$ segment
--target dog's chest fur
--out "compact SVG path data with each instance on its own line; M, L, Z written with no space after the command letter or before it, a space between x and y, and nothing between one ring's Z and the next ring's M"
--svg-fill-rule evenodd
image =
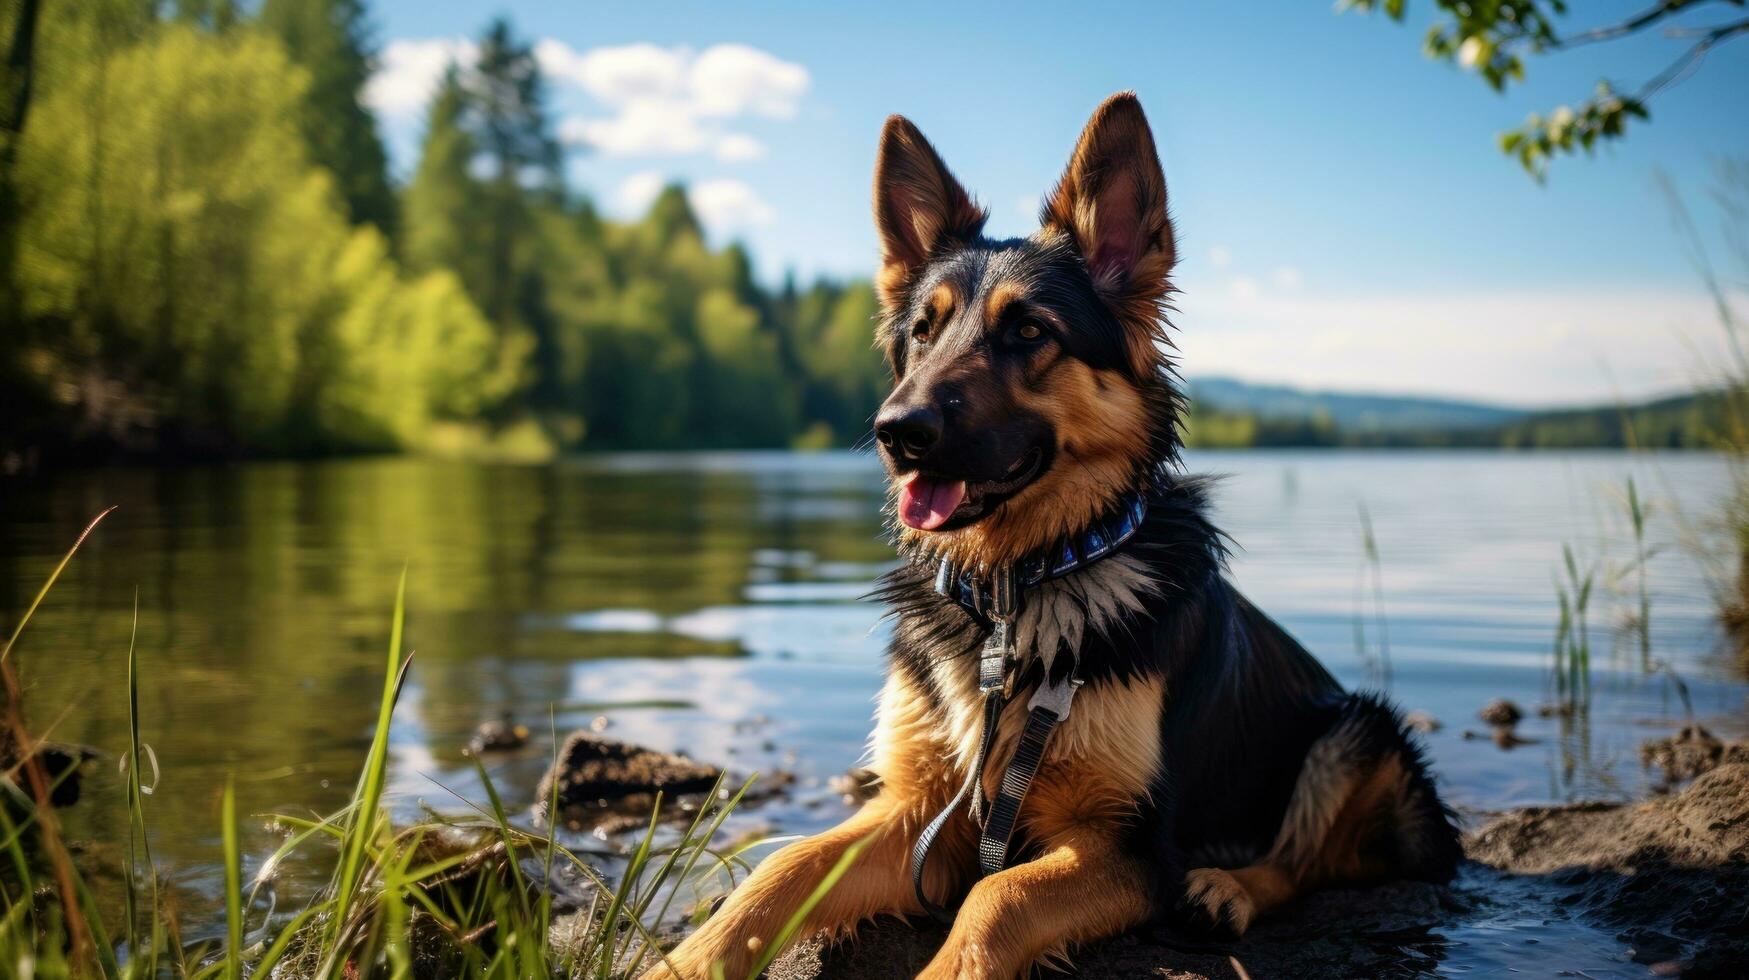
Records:
M1132 639L1150 601L1161 589L1142 560L1121 553L1059 579L1029 588L1015 622L1017 677L1064 676L1091 638L1111 643ZM945 598L933 603L901 604L895 644L907 652L906 662L928 689L925 713L933 739L950 748L960 772L970 765L982 734L982 698L978 690L978 658L986 632ZM1119 746L1127 746L1125 765L1137 773L1151 773L1156 766L1161 682L1154 678L1095 678L1078 693L1068 720L1054 735L1047 759L1059 760L1094 754L1105 755ZM1032 689L1022 688L1006 708L992 752L993 760L1007 758L1023 726ZM1000 766L987 769L986 778L1000 778Z

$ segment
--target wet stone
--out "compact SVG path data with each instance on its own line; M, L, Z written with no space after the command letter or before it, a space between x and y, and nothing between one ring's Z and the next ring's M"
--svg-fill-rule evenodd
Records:
M643 805L659 791L666 797L709 792L722 774L720 769L677 754L666 753L602 737L590 732L575 732L561 746L555 764L541 780L535 799L543 801L556 797L561 811L620 803Z
M1441 722L1430 713L1424 710L1414 710L1405 714L1402 721L1406 727L1413 731L1425 734L1437 731L1442 727Z
M1489 725L1510 727L1516 725L1524 716L1521 708L1510 699L1495 699L1478 712L1479 719Z
M527 744L530 733L528 728L506 718L501 720L482 723L476 730L469 742L469 752L475 755L487 752L497 752L512 751Z

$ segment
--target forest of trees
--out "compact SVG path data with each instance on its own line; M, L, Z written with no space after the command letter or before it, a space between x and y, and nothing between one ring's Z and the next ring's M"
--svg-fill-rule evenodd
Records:
M641 219L622 224L599 214L585 188L570 185L533 51L504 20L484 27L473 64L451 66L430 100L417 159L403 181L393 179L375 117L362 102L375 52L366 0L0 0L0 472L43 459L201 458L417 450L535 458L570 449L832 446L860 439L887 383L871 339L875 300L867 282L761 285L742 246L711 248L681 186L666 188ZM1198 406L1186 429L1190 444L1208 446L1442 446L1709 445L1718 403L1704 399L1636 409L1631 425L1617 408L1533 417L1496 428L1377 435L1343 431L1326 419L1270 419Z
M887 378L871 343L874 297L866 282L761 287L743 247L711 248L681 186L667 188L640 221L618 224L599 215L585 189L568 185L533 52L503 20L490 24L479 37L477 64L452 66L431 101L418 161L403 187L392 179L375 119L361 101L374 51L364 0L79 0L0 0L0 325L0 388L6 403L0 455L77 457L275 455L418 449L721 447L848 444L862 434Z

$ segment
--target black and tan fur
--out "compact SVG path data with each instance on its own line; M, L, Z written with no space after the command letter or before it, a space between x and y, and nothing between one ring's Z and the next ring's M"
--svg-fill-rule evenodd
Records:
M1086 683L1056 734L1022 810L1011 867L975 882L975 828L963 813L951 819L930 864L929 894L960 903L948 940L922 975L933 978L1021 976L1038 960L1160 917L1243 933L1258 916L1312 888L1401 877L1448 879L1460 854L1452 820L1394 709L1373 696L1345 693L1326 670L1224 578L1222 537L1206 518L1208 485L1177 472L1178 414L1163 320L1175 247L1154 140L1136 98L1120 93L1096 110L1031 238L995 242L981 236L984 216L914 126L899 116L887 121L877 166L874 209L883 244L881 338L897 383L881 414L883 456L896 488L915 476L967 481L967 501L937 530L898 529L903 565L880 590L896 621L872 749L881 792L840 827L778 851L656 973L704 979L716 961L737 977L853 842L871 841L859 860L806 921L809 930L843 934L874 914L918 915L909 872L912 842L963 781L980 733L975 659L990 625L932 589L933 562L942 556L973 565L1010 561L1079 531L1134 489L1149 496L1144 527L1116 556L1027 592L1019 619L1020 689L1003 716L986 776L993 790L1022 725L1029 688L1077 667Z

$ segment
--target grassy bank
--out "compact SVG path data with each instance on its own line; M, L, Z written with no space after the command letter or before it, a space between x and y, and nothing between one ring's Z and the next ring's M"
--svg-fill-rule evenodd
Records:
M31 730L13 655L39 606L108 511L94 519L49 577L0 652L8 770L0 813L0 959L9 975L30 977L183 978L416 976L633 977L662 957L661 932L671 933L749 869L745 846L720 846L721 827L753 783L732 790L721 781L699 801L657 801L644 831L619 851L580 853L557 838L557 798L542 801L542 820L531 822L507 810L484 767L475 761L487 800L467 802L471 812L397 825L384 805L391 718L414 659L402 651L406 575L397 590L376 724L349 803L324 817L258 813L285 836L282 844L246 875L233 778L221 796L222 936L198 927L191 936L166 872L153 862L149 830L158 763L140 735L136 613L125 665L129 699L129 747L122 761L125 799L87 799L78 805L126 807L128 833L118 908L100 899L116 872L64 837L58 806L77 766L56 767ZM296 909L279 909L279 870L300 853L330 869L326 880ZM767 949L774 957L799 927L801 915L826 892L824 885Z

